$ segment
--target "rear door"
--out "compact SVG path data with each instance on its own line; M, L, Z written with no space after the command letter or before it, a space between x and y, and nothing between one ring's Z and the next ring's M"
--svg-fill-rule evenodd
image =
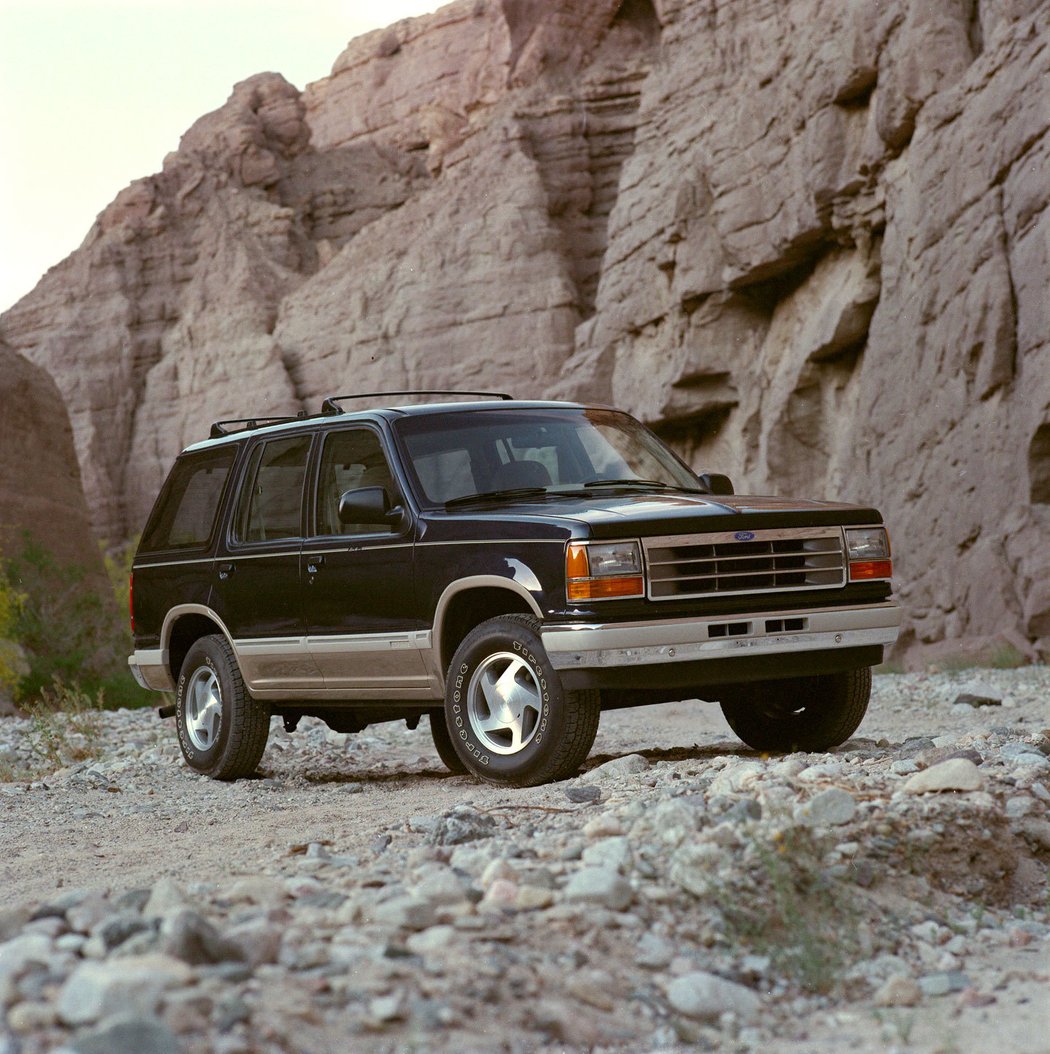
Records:
M238 449L234 444L229 444L180 456L163 487L142 537L134 563L135 631L135 648L160 649L163 622L169 610L180 605L195 604L203 607L208 604L213 576L213 561L209 554L214 538L218 516Z
M216 557L213 606L233 636L244 677L252 689L257 691L290 690L322 687L321 676L306 647L304 618L300 589L300 560L305 524L304 495L312 437L310 433L259 440L249 451L225 547Z
M393 506L406 505L392 470L379 428L362 424L326 433L320 450L311 521L312 532L303 545L302 570L304 608L311 655L323 674L325 688L344 691L351 697L412 698L429 693L430 678L421 651L429 648L430 629L420 616L413 578L414 523L408 514L396 525L341 523L338 514L339 498L347 491L367 487L384 487Z

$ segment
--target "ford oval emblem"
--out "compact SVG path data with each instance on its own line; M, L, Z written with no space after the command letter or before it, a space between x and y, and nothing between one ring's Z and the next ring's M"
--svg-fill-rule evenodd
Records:
M743 530L735 533L734 538L738 541L744 542L753 540L755 536L754 532Z

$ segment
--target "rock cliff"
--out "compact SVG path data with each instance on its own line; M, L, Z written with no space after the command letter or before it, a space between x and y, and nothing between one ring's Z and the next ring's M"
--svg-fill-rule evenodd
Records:
M877 500L896 536L899 589L909 614L904 647L1008 641L1027 653L1050 652L1050 192L1050 14L1042 0L617 0L463 0L350 42L328 76L300 92L274 73L238 84L226 106L195 123L158 174L132 184L103 211L82 246L0 319L0 337L55 376L68 403L95 526L108 538L138 531L168 462L215 417L295 410L339 389L470 386L611 401L642 415L695 465L731 472L741 488Z
M107 583L101 556L93 537L73 442L72 430L60 392L47 373L0 342L0 472L0 557L21 552L23 533L27 531L61 564L82 567L95 585Z

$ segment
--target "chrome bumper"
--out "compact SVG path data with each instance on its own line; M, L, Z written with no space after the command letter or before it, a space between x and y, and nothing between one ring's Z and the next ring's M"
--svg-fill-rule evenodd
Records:
M903 615L899 606L892 601L855 608L808 609L736 615L732 617L668 619L641 622L598 624L592 623L551 626L541 631L543 643L553 668L560 670L611 668L812 651L824 651L895 643Z
M136 650L128 659L129 667L138 684L148 690L172 692L176 689L168 668L168 654L166 650L157 649L155 650Z

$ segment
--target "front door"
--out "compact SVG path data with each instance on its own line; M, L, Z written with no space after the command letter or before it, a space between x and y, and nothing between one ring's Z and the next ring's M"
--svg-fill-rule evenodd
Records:
M326 689L336 689L361 698L415 698L429 695L430 679L422 652L429 647L429 627L419 615L413 580L413 527L407 516L395 526L341 522L338 514L339 498L348 491L366 487L384 487L392 507L403 503L378 431L367 424L327 433L320 454L310 537L305 541L302 552L302 591L310 651L323 676Z

